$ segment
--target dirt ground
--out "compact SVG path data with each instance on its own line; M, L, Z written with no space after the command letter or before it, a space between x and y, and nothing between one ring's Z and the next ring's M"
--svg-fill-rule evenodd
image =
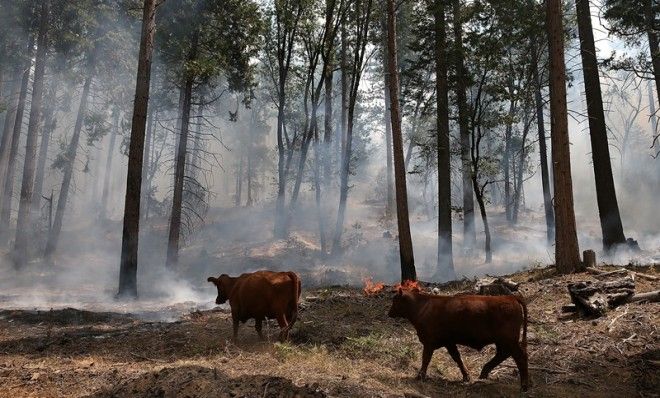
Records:
M413 379L420 363L421 347L412 327L405 322L391 320L386 315L391 300L389 291L374 297L367 297L357 288L329 287L324 289L304 290L300 316L288 343L259 342L251 322L241 326L238 345L230 343L231 323L227 308L190 312L175 322L156 322L132 315L66 309L48 311L0 310L0 397L21 397L372 397L519 396L519 380L513 361L509 359L496 369L486 381L462 382L459 370L444 351L436 351L426 382ZM660 390L660 348L659 343L660 303L626 304L597 319L583 319L560 313L561 306L569 302L566 285L569 281L593 279L587 273L553 278L550 270L534 270L511 276L520 283L529 303L529 355L533 386L527 397L597 397L658 397ZM461 347L463 359L475 380L484 363L495 353L492 346L480 352ZM474 282L466 280L441 287L441 295L472 290ZM657 290L660 283L637 278L637 292ZM272 322L266 330L273 341L278 333ZM645 272L660 276L660 270L646 267Z

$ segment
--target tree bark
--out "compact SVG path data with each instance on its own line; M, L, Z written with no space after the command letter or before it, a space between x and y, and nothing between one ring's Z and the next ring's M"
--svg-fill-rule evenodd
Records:
M562 16L561 0L547 0L546 7L546 27L548 35L550 62L550 87L551 133L554 189L554 206L556 218L555 256L557 272L562 273L569 273L574 271L580 260L573 201L570 153L570 147L566 98L566 83L564 53L564 34Z
M155 12L156 0L144 0L141 36L135 94L129 150L129 155L122 238L122 249L119 280L118 297L137 297L138 240L139 236L140 207L145 128L148 106L151 67L153 48L153 41L155 30Z
M181 124L181 131L179 136L178 151L176 155L175 176L175 180L169 230L168 244L166 262L166 267L173 267L178 263L179 245L180 241L184 182L186 157L192 95L193 76L187 76L184 85L184 93ZM197 29L193 34L190 52L188 56L188 61L193 61L197 59L198 44L199 38L199 32Z
M32 227L31 214L36 163L37 145L39 125L41 120L45 67L48 45L47 33L50 8L50 0L42 0L35 63L34 79L32 89L31 106L28 125L25 154L20 196L13 256L15 267L21 267L28 261L28 240Z
M546 237L548 244L553 244L555 235L555 228L554 211L552 201L552 195L550 187L550 179L548 167L546 137L544 119L544 109L542 94L542 83L538 71L539 64L538 57L538 51L535 40L533 43L534 46L532 51L533 63L532 70L535 87L535 101L537 125L537 130L539 143L540 165L542 182L543 200L546 225Z
M473 191L471 178L472 172L471 168L469 119L466 96L466 87L463 44L462 35L461 4L460 0L453 0L453 16L454 20L453 27L454 33L456 81L456 98L458 110L461 150L463 205L463 234L464 238L463 243L464 249L470 250L476 245L476 236Z
M34 36L29 36L26 60L23 66L23 73L20 87L19 96L14 119L11 123L13 124L13 130L6 149L7 155L3 157L3 173L1 178L3 190L0 213L0 233L5 233L9 231L9 226L14 184L14 174L19 141L21 132L30 75L34 41Z
M605 121L595 46L591 22L591 16L589 4L589 0L576 0L577 16L580 40L580 46L585 86L592 152L592 156L597 198L602 235L603 246L606 251L610 250L614 245L625 243L625 239L618 204L612 171L607 132Z
M110 183L112 172L113 153L119 128L119 124L120 112L118 107L113 108L113 124L109 144L106 161L101 202L101 212L100 216L101 220L105 220L107 217L107 206L109 193Z
M452 243L451 197L450 166L449 119L447 68L447 51L445 13L444 0L435 0L433 9L434 19L435 47L436 95L437 111L436 124L437 132L436 136L437 142L438 177L438 236L437 259L437 276L443 279L452 280L456 277L453 264Z
M9 154L12 143L13 130L16 118L17 110L19 103L20 92L23 80L18 77L22 75L23 68L19 65L17 65L12 75L14 80L7 99L8 99L7 108L5 115L2 139L0 141L0 187L4 187L4 179L7 171ZM4 198L4 194L0 194L0 208L2 207L2 203ZM0 230L4 227L0 224Z
M88 67L84 84L73 134L66 152L66 164L63 171L63 178L61 188L58 199L54 222L47 241L45 252L45 257L50 257L56 250L62 227L64 213L68 199L69 189L71 184L80 137L87 111L89 95L95 67L96 48L88 61Z
M396 190L397 220L399 239L399 246L401 273L401 281L417 280L409 219L409 214L407 197L406 174L404 160L399 101L398 95L399 91L399 83L397 59L396 24L396 17L394 0L387 0L387 35L386 58L387 62L386 81L389 85L389 90L389 95L390 117L394 162L394 167Z

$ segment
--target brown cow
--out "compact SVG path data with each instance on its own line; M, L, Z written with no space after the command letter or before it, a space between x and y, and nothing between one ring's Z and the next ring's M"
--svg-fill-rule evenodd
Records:
M444 346L452 358L458 365L465 381L469 381L470 377L462 361L456 345L459 344L480 350L488 344L496 344L496 354L483 368L479 378L485 379L494 368L510 356L514 359L520 374L522 391L526 391L529 385L527 345L527 309L523 299L517 296L437 296L399 288L389 312L390 317L408 319L415 327L419 340L423 345L422 364L417 379L425 379L428 366L434 351ZM518 341L522 326L522 341Z
M231 277L225 274L221 274L218 278L210 277L206 280L215 284L218 290L218 295L216 299L216 305L224 304L228 299L230 303L233 323L233 340L236 341L240 321L244 323L249 319L255 318L255 327L260 339L264 339L262 332L262 323L264 319L276 319L281 329L279 337L281 342L288 338L288 332L296 321L301 290L301 283L297 273L291 272L258 271L253 273L245 273L237 277Z

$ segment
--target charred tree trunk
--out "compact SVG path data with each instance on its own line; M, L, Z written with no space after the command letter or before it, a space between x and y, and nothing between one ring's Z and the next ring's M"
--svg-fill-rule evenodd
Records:
M187 76L184 85L184 94L181 124L181 131L179 136L178 149L176 157L174 188L171 214L170 220L166 264L167 267L173 267L178 263L178 259L181 230L183 195L187 146L189 131L190 115L192 94L193 76ZM193 61L197 59L199 32L197 29L193 34L190 52L188 56L188 61Z
M329 43L331 49L328 53L328 57L324 61L327 65L324 75L324 87L325 91L324 106L324 135L322 151L323 167L323 184L329 188L331 181L331 157L333 112L333 60L334 36L331 44ZM335 4L334 0L326 0L325 27L327 33L333 28L333 19Z
M100 216L101 220L105 220L107 217L107 207L112 170L113 154L115 146L115 143L119 128L119 124L120 112L118 107L113 108L113 124L109 144L106 161L101 202L101 212Z
M3 158L3 166L2 185L3 187L0 214L0 231L3 235L9 231L9 226L14 184L14 174L19 141L22 128L23 118L30 75L34 42L34 38L30 36L28 43L27 55L25 63L23 66L23 72L15 115L12 124L12 134L9 138L7 147L4 148L7 154Z
M36 163L37 146L39 125L41 120L45 67L48 44L48 39L47 35L50 4L50 0L43 0L41 9L34 76L32 91L31 106L28 125L25 154L20 196L13 256L15 266L20 267L26 263L28 258L28 239L32 229L31 214Z
M118 296L131 297L137 297L137 275L141 188L145 128L148 106L151 66L155 28L155 12L156 0L144 0L142 26L135 94L129 150L129 157L122 238L122 249L119 282Z
M544 109L542 94L542 85L538 70L539 65L538 56L538 50L535 45L532 51L533 63L532 70L535 87L535 101L537 125L537 130L539 142L540 165L542 182L543 199L546 225L546 236L548 244L553 244L555 235L555 228L554 211L552 201L552 195L550 187L550 179L548 167L546 137L544 119Z
M454 20L453 27L454 33L456 81L456 96L458 112L461 149L461 153L463 196L463 234L464 236L463 245L465 249L470 250L476 245L476 236L474 206L472 182L472 175L470 153L470 142L469 119L466 96L466 88L464 64L464 55L462 35L461 4L460 0L453 0L453 16Z
M554 204L556 220L555 258L557 271L561 273L568 273L573 272L580 262L580 258L573 202L573 198L567 111L566 96L566 84L564 54L564 32L563 28L561 0L546 0L546 27L548 35L550 62L550 94L551 116L551 133L554 191Z
M592 153L593 166L595 177L596 190L603 245L606 251L610 249L615 245L625 243L625 238L623 230L612 172L611 161L601 91L591 19L589 0L576 0L577 16L580 40L580 46L585 86Z
M435 43L436 98L437 106L436 129L438 169L438 236L437 259L437 275L443 279L453 280L456 276L454 270L452 248L452 235L450 165L449 120L447 69L447 50L444 0L435 0L433 4Z
M93 53L88 61L87 74L81 95L81 99L72 137L66 152L66 165L64 166L62 183L58 199L56 211L52 229L49 234L44 255L49 258L56 250L60 235L70 187L73 175L78 146L84 121L87 111L89 95L95 67L96 49Z
M389 85L389 100L391 123L396 191L397 219L399 238L399 247L402 282L408 280L416 280L417 276L414 261L413 247L410 230L405 167L404 163L403 142L401 127L399 97L399 83L397 59L396 26L396 17L394 0L387 0L387 58L386 80Z
M341 127L340 131L341 135L341 144L339 158L342 159L343 155L346 151L347 133L347 126L348 114L347 116L349 97L348 93L349 89L348 86L349 82L348 75L348 39L345 24L342 24L341 29L341 41L340 52L341 74L340 78L341 90L341 104L340 121Z

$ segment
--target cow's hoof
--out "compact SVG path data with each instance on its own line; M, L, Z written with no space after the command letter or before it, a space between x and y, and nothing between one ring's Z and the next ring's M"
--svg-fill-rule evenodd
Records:
M415 379L421 381L426 381L427 377L427 375L422 373L418 373Z
M466 383L470 383L471 381L471 377L469 376L464 376L463 378L463 382Z

